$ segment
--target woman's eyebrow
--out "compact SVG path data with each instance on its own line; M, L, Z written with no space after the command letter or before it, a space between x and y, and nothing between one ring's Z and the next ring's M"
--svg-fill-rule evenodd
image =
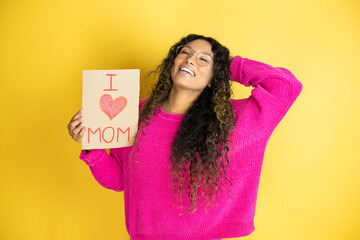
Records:
M201 53L208 55L213 58L213 57L210 53L202 52Z
M204 52L198 52L201 53L208 55L213 58L212 54ZM189 45L184 45L187 47L194 51L194 49Z

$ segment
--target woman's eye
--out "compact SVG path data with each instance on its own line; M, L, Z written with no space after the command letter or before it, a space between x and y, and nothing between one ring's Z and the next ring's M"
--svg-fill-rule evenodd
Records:
M181 51L180 53L189 55L190 53L185 51Z
M208 63L209 61L208 60L204 58L200 58L200 60L205 62Z

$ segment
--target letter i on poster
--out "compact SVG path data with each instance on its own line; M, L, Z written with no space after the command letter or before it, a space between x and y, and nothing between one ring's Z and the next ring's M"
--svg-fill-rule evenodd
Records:
M138 123L139 95L139 89L140 69L128 69L126 70L82 70L83 78L82 109L84 109L84 123L86 130L82 140L82 149L100 149L124 147L133 145L136 136Z

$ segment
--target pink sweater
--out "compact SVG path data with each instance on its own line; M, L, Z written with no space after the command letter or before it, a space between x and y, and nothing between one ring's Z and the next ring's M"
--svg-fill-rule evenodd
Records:
M302 85L289 70L279 67L273 67L260 62L236 56L230 66L230 70L233 74L229 78L247 87L254 87L249 98L237 100L231 100L235 113L235 126L230 147L229 156L230 162L227 172L233 183L229 193L233 198L228 197L228 189L229 183L224 180L218 201L218 206L208 207L206 212L204 207L206 203L199 187L197 203L197 211L192 214L186 213L180 216L181 210L174 200L174 193L171 187L170 160L169 160L172 141L180 125L183 115L166 113L159 107L148 126L144 128L145 137L141 140L136 158L130 160L129 153L136 148L130 147L111 149L109 155L103 150L93 150L88 153L82 151L80 157L89 167L94 177L102 187L116 191L124 191L126 227L131 239L138 240L184 240L188 239L205 240L221 238L234 238L248 235L255 230L254 221L259 181L265 149L271 134L294 102L302 90ZM188 206L190 200L183 205ZM145 102L141 99L140 106Z

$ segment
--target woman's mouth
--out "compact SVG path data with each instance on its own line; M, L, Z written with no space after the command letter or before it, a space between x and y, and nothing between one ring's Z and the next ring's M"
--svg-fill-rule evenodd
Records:
M192 76L195 76L194 72L188 68L185 67L181 67L180 70L181 71L186 73Z

